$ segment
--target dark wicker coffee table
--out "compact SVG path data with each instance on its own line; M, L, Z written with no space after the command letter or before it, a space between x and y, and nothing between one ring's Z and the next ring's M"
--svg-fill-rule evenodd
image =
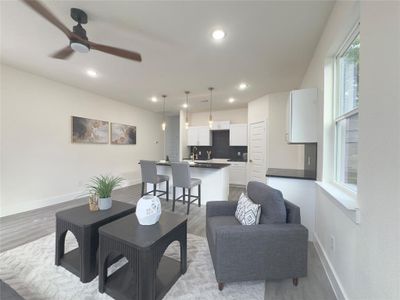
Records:
M163 212L158 223L148 226L140 225L135 214L133 214L101 227L99 231L100 236L99 251L99 291L107 294L116 299L134 299L147 300L162 299L179 277L186 272L187 266L187 218L178 214ZM128 262L108 277L107 268L110 264L110 256L116 254L121 254L127 258ZM163 255L168 246L175 241L180 241L180 262L176 260Z
M80 278L81 282L88 282L94 279L97 275L97 254L99 237L98 228L103 225L135 212L135 206L130 204L118 201L113 201L112 208L102 211L90 211L88 204L61 211L56 213L56 239L55 264L63 267ZM79 247L67 253L64 253L65 238L68 231L72 232L76 239Z

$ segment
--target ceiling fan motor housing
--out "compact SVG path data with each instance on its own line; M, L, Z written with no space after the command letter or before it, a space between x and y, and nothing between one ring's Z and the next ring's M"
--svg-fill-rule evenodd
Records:
M82 39L87 41L88 40L87 36L86 31L81 25L82 24L86 24L87 22L87 16L85 12L79 9L75 8L71 8L71 16L78 24L74 26L73 27L73 33L74 33ZM78 52L85 53L89 52L90 48L90 47L89 43L85 43L84 41L77 39L71 38L70 42L70 46L73 50Z

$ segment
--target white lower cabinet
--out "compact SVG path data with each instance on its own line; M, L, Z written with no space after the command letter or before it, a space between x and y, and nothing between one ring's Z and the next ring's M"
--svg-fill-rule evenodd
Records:
M247 183L247 174L246 167L247 163L245 162L228 162L231 164L229 168L229 180L230 184L239 185L246 185Z

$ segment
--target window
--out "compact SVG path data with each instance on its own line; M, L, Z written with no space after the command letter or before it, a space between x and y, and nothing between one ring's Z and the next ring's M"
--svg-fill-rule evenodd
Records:
M335 76L335 134L336 138L335 143L335 172L336 182L354 191L357 191L357 176L358 154L359 127L358 123L359 89L359 65L360 35L357 27L343 46L341 50L336 57Z

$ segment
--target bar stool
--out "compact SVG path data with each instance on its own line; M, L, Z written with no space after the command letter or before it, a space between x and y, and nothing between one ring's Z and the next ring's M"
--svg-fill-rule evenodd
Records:
M157 170L156 161L141 160L140 162L142 178L142 183L141 194L142 198L143 196L151 193L155 196L159 196L166 195L166 201L170 200L169 199L169 176L165 175L158 175ZM162 182L166 182L166 191L161 190L157 190L157 184ZM153 184L153 190L147 192L147 187L145 192L145 184L148 183ZM158 191L160 194L156 195Z
M187 193L188 198L187 205L187 214L189 214L190 204L198 199L198 206L201 207L201 180L196 178L191 178L190 173L190 168L188 162L181 162L177 163L171 163L173 180L173 201L172 212L175 208L175 201L183 198L183 204L185 204L186 195L185 190L188 189L188 195ZM182 188L183 192L182 196L176 198L176 187ZM191 189L196 186L198 186L198 195L196 196L191 194ZM190 200L193 198L195 200Z

